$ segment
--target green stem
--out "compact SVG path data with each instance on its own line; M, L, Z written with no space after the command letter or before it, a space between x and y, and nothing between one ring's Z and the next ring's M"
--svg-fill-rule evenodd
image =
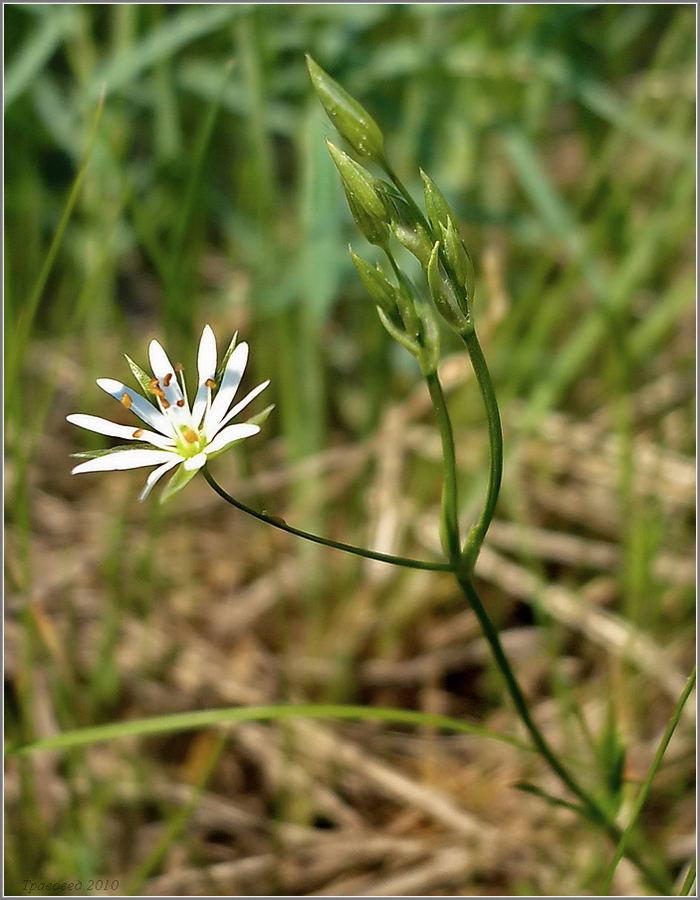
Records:
M458 495L454 436L441 384L436 371L426 375L426 380L436 416L442 444L443 466L443 483L441 509L441 536L444 550L451 563L456 566L460 557L460 539L458 517Z
M415 569L436 571L455 572L455 567L451 564L417 560L405 557L381 553L364 548L336 541L290 526L282 519L259 512L247 506L227 493L215 480L206 466L202 470L204 477L215 492L223 499L231 505L249 515L278 529L312 542L359 556L398 566Z
M606 812L565 767L548 743L531 715L528 704L505 653L497 631L468 575L457 573L456 578L478 619L495 661L503 677L519 717L528 731L535 746L551 769L574 796L581 801L589 819L600 827L619 845L624 833L608 816ZM644 875L652 886L663 895L671 892L666 878L652 869L634 847L623 847L624 854Z
M503 467L503 439L499 409L492 381L476 332L473 329L462 334L482 396L487 416L490 449L489 472L489 479L486 497L480 518L470 531L463 552L462 558L467 572L472 572L487 531L493 517L501 484Z

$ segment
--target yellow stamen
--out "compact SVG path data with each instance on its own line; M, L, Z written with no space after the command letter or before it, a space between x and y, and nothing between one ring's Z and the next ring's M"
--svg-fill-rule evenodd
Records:
M207 379L205 382L205 386L206 386L211 389L213 389L217 387L216 381L212 379Z
M133 404L133 402L129 394L125 392L121 395L120 401L125 408L130 409Z
M187 442L194 444L198 441L198 435L193 429L189 428L185 428L183 431L183 436Z
M139 438L143 435L144 431L143 429L139 428L133 432L132 437L135 438Z

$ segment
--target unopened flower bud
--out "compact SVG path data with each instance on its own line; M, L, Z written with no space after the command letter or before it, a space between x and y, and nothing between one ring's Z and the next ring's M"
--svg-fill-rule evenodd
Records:
M421 169L420 172L424 185L424 196L426 209L430 223L437 238L441 233L441 227L447 227L449 222L455 223L456 220L453 212L442 193L429 176Z
M360 257L350 248L351 258L369 295L372 302L388 315L395 315L397 309L396 296L396 289L388 280L379 268L371 265Z
M365 108L332 78L307 54L306 59L311 81L322 104L333 125L358 154L368 158L381 165L384 161L384 139L380 128Z
M363 167L329 141L326 141L328 149L340 175L351 212L358 227L369 242L382 246L389 240L389 217L383 200L377 188L379 182Z
M458 297L453 285L439 257L440 243L435 242L427 269L428 281L432 297L437 309L450 326L460 334L465 333L471 326L466 297Z
M446 228L441 226L446 259L459 285L463 286L468 303L473 301L475 276L473 263L463 242L459 236L452 220L450 219Z
M424 226L417 217L414 211L400 194L388 182L378 181L378 188L383 197L391 219L391 229L398 241L418 259L422 267L426 270L432 251L432 241Z

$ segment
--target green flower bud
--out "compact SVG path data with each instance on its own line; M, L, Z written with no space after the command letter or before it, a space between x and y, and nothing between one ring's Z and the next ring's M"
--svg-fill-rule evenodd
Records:
M439 312L451 327L462 335L471 328L469 312L465 297L461 299L456 293L454 287L439 258L440 242L435 242L427 269L428 282L433 300Z
M464 288L468 303L473 300L474 293L475 275L473 263L463 242L459 236L452 220L450 219L446 228L441 226L446 259L459 285Z
M307 65L313 86L329 118L338 131L358 154L368 158L381 165L385 162L384 139L380 128L364 107L333 79L307 54Z
M380 269L371 265L356 254L349 247L352 260L372 302L389 316L395 316L397 311L396 289L388 280Z
M440 236L440 227L447 227L450 221L455 225L456 219L443 194L428 175L421 168L420 172L424 185L424 196L426 209L428 214L428 218L436 236Z
M371 243L383 246L389 241L389 216L383 200L378 190L378 180L359 164L329 141L326 141L331 156L340 174L347 200L353 217L361 232Z
M425 228L416 216L414 211L400 194L388 183L384 181L377 181L378 189L382 195L391 219L391 228L398 241L418 259L422 267L426 270L432 251L432 241Z
M394 234L399 243L412 253L419 261L424 269L427 269L430 258L432 247L431 239L424 227L418 222L409 225L396 221L392 221L392 229Z

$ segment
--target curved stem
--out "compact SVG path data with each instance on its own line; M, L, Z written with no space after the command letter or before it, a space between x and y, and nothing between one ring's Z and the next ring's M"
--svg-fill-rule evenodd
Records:
M407 568L436 571L455 572L455 567L451 564L425 561L387 554L333 540L290 526L282 519L259 512L244 504L230 495L218 484L206 466L201 470L205 479L216 493L228 503L243 512L278 529L315 543L320 544L358 556Z
M444 551L452 564L456 565L460 558L460 541L458 517L458 495L454 435L441 384L436 371L426 375L426 380L436 416L442 444L443 466L443 481L440 530Z
M527 702L505 653L498 632L469 577L458 573L457 580L478 619L495 661L503 677L519 717L528 731L535 746L551 769L574 796L581 801L589 819L602 828L618 845L623 837L622 831L599 804L578 782L563 764L548 743L531 715ZM654 870L635 848L628 846L624 850L625 854L644 875L652 886L662 894L671 893L665 877Z
M489 479L486 497L480 518L470 531L462 555L466 571L472 572L487 530L494 514L502 479L503 463L503 437L499 409L492 381L476 332L473 329L461 335L467 348L482 396L487 416L490 450Z

